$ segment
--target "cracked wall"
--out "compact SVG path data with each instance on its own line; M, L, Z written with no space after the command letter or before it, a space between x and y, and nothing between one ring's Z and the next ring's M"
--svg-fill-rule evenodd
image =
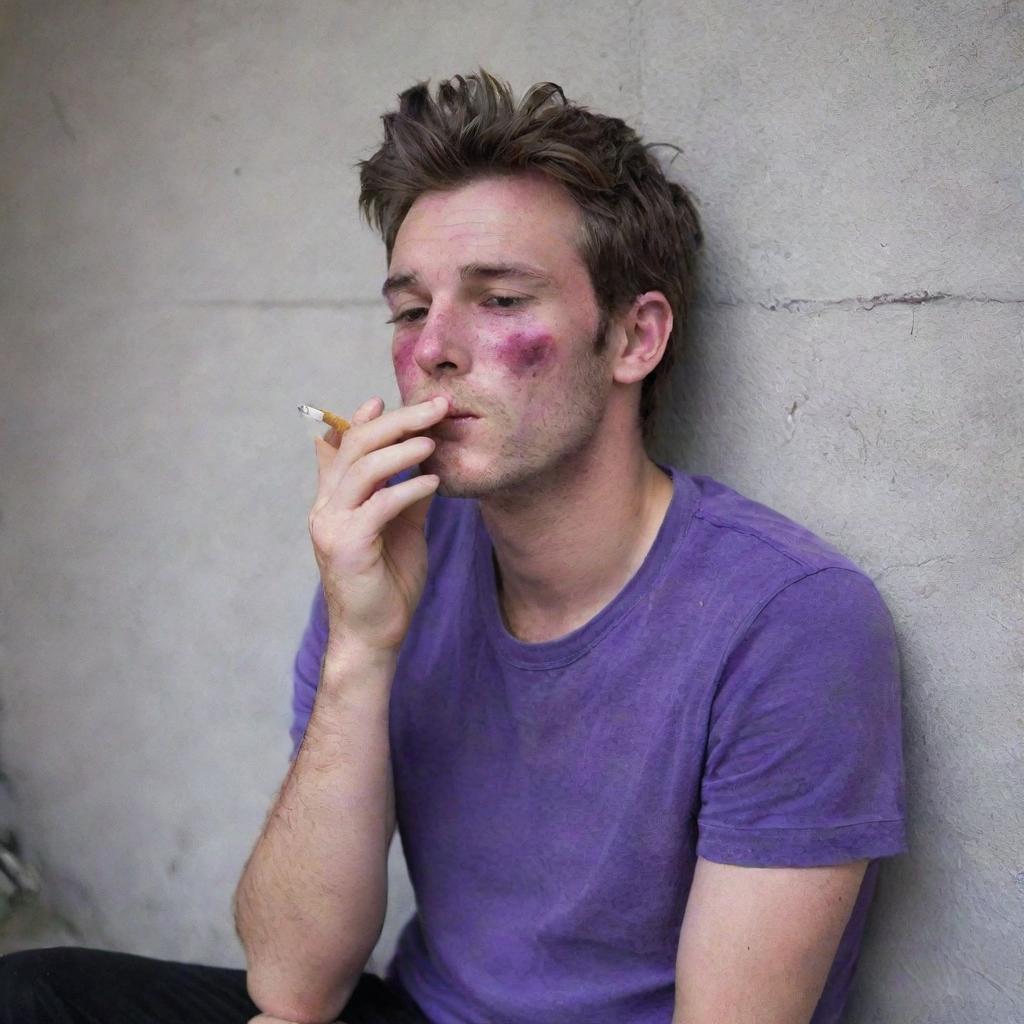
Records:
M1022 303L1022 5L872 2L636 2L424 4L314 1L244 10L228 2L79 5L42 1L1 5L4 220L0 364L3 468L0 473L3 729L0 744L26 843L60 906L96 944L181 959L241 965L229 915L230 893L286 764L289 669L316 576L305 525L315 477L310 428L293 411L300 400L349 409L367 392L395 399L378 291L384 260L378 241L357 222L355 163L376 141L380 114L412 80L488 66L521 87L552 78L573 98L636 123L647 139L681 146L672 170L695 191L707 236L700 300L661 431L661 454L694 472L707 472L817 529L872 572L896 616L903 656L912 854L885 866L850 1018L856 1024L1008 1024L1024 1017L1020 972L1024 911L1020 777L1022 738L1019 635ZM392 905L376 958L382 963L411 904L398 845L391 858Z

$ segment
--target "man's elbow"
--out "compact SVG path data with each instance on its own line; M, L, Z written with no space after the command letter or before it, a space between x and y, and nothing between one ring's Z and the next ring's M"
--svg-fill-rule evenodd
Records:
M283 977L281 972L250 965L246 975L246 984L249 996L263 1014L298 1024L329 1024L336 1021L356 988L362 971L340 973L325 985L323 976L315 982L308 978L301 984L296 985L296 979Z

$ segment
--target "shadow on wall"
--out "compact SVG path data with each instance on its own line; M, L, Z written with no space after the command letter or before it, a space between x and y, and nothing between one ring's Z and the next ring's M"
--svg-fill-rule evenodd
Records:
M5 825L0 830L0 956L20 950L58 945L82 945L81 937L71 925L48 907L41 895L41 884L37 873L21 860L16 833Z

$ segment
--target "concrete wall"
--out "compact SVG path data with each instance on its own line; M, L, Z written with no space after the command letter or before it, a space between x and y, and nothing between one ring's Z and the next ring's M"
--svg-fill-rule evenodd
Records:
M432 4L416 2L26 2L0 6L3 76L0 404L0 679L3 701L0 759L10 781L21 835L53 898L93 942L152 955L241 965L229 913L230 894L286 764L290 663L317 576L305 525L315 477L311 429L294 410L302 400L347 410L371 392L395 399L378 290L383 249L356 220L354 162L376 145L380 115L413 80L487 66L522 88L541 79L560 81L570 97L633 121L648 139L682 146L673 170L696 191L708 238L701 305L661 438L664 457L726 481L830 537L874 574L898 621L903 651L912 854L886 863L850 1018L855 1024L1009 1024L1023 1017L1024 833L1021 817L1022 718L1018 626L1023 298L1021 154L1024 13L1018 0L954 2L633 2ZM411 901L397 855L392 909L376 962L383 963Z

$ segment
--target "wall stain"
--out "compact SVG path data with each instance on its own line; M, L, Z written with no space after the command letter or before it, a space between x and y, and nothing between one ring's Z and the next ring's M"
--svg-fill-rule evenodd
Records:
M53 91L49 91L48 94L55 115L62 129L68 138L73 142L77 143L77 137L66 115L63 105L58 97Z

